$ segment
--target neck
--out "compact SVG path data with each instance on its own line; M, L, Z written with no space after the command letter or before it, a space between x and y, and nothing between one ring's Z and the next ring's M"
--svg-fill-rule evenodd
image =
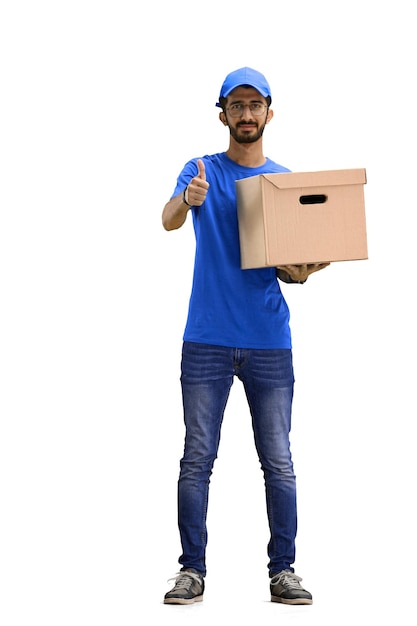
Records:
M226 153L229 158L240 165L253 168L258 167L264 164L266 160L265 156L263 155L262 140L257 141L254 143L238 143L231 137L229 148Z

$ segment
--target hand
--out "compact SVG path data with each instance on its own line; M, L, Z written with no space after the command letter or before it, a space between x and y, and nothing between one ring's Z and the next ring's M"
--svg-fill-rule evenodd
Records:
M199 207L204 203L208 190L209 184L206 180L205 168L204 163L200 158L197 162L199 172L198 175L191 180L186 190L185 194L185 198L189 205Z
M276 268L288 274L291 279L296 282L305 282L309 275L322 269L323 269L331 264L329 262L325 263L317 263L307 264L287 265L279 266Z

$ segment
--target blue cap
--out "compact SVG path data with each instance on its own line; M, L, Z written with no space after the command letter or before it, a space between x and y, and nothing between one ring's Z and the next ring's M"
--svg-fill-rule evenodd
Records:
M222 98L226 98L233 90L240 86L247 85L257 90L264 98L271 97L271 93L269 84L263 74L249 67L243 67L228 74L222 86L220 93L219 100ZM222 106L217 101L216 106Z

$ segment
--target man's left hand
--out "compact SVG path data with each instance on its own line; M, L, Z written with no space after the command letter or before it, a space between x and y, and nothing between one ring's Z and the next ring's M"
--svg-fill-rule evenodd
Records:
M287 265L279 266L276 268L286 273L290 277L292 281L299 282L305 282L310 274L321 270L330 265L330 262L324 263L301 264L293 265Z

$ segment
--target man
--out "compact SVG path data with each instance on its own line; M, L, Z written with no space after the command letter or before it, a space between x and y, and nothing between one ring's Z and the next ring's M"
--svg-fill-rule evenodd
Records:
M219 120L230 130L229 149L225 152L190 160L179 175L172 198L163 208L162 221L166 231L181 228L191 210L196 240L194 275L182 350L181 377L185 430L185 442L178 484L178 521L182 550L179 560L181 571L176 575L174 587L163 597L166 604L189 604L203 600L206 570L206 520L210 477L218 450L222 421L229 393L235 376L243 383L251 415L256 448L264 476L270 536L268 551L271 601L289 604L312 604L312 595L300 585L301 578L294 573L295 541L297 526L296 486L289 441L294 380L288 309L277 279L303 284L310 274L329 264L298 265L244 270L240 269L240 256L235 181L249 176L290 171L264 156L262 140L265 127L272 119L270 87L264 75L246 66L230 73L222 84L218 105L221 109Z

